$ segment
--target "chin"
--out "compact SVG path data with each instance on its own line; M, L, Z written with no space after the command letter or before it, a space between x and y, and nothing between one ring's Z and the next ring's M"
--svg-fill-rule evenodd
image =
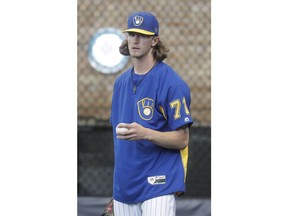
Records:
M133 53L130 53L130 56L134 58L140 58L141 56L141 55Z

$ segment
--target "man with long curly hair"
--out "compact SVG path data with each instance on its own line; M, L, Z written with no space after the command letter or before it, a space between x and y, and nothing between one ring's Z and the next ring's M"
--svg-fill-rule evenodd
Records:
M149 12L135 12L128 17L128 28L124 31L127 35L127 39L122 44L119 49L121 54L132 57L133 66L117 78L114 85L111 114L110 120L113 130L115 162L113 184L114 216L175 216L176 208L175 196L185 193L185 181L188 156L189 128L193 122L190 112L190 89L180 76L167 64L162 61L168 56L168 50L159 38L159 24L157 18Z

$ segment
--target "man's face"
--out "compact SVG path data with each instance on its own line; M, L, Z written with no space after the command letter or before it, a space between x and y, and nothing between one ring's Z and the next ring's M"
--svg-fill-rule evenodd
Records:
M150 36L138 33L132 32L128 32L127 36L128 42L128 46L130 54L130 56L136 58L140 58L148 54L154 45L153 38L154 40L155 36Z

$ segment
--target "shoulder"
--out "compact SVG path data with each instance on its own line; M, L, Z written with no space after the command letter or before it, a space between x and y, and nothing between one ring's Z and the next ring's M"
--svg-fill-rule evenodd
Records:
M159 65L159 72L161 73L158 73L163 80L162 80L164 85L166 85L166 87L185 87L183 86L188 87L187 83L183 80L181 76L169 65L163 62L160 62Z
M129 79L130 77L131 69L133 68L129 68L129 69L122 73L117 77L116 77L115 81L115 85L124 81L125 80Z

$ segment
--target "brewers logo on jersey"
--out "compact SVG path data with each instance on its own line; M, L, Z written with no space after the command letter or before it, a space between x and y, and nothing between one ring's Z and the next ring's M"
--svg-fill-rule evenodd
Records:
M139 100L137 103L138 112L140 117L144 120L149 120L153 117L154 107L154 100L150 98L146 98Z

